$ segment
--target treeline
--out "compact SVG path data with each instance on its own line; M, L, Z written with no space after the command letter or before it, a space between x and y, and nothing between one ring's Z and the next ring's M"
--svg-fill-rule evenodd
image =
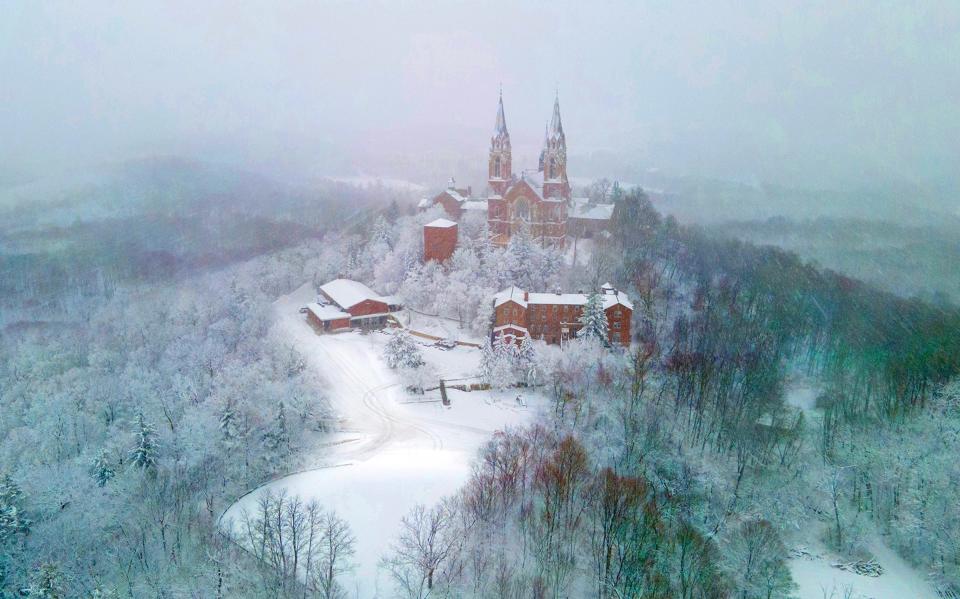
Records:
M688 282L691 298L689 314L681 316L663 354L666 367L677 374L678 385L697 390L697 396L711 393L735 372L754 372L762 383L771 379L763 370L776 369L797 361L820 375L830 384L830 400L846 415L896 417L924 404L934 388L960 373L960 309L901 298L845 276L805 263L795 254L771 247L712 238L695 229L677 226L675 222L661 219L640 192L625 197L617 210L617 239L625 250L622 274L643 289L657 288L665 271Z

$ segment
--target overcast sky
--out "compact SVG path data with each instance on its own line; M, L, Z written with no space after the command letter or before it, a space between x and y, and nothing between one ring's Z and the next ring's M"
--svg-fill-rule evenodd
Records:
M751 2L679 4L671 1L594 4L590 2L484 3L208 2L45 2L5 0L0 9L0 169L32 171L163 153L218 160L287 173L310 169L333 171L406 159L457 164L484 156L493 124L498 86L502 83L509 126L520 162L533 160L558 87L571 156L606 150L671 173L830 186L855 186L877 180L954 189L960 179L960 2Z

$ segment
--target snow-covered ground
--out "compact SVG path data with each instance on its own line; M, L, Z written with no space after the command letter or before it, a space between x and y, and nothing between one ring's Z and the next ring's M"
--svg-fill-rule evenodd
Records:
M516 402L517 393L471 392L450 391L451 407L443 407L436 392L414 397L403 390L394 372L387 368L381 356L388 337L386 333L317 335L297 310L315 297L313 289L306 285L275 302L276 326L304 356L309 368L315 369L327 383L332 403L343 417L344 441L324 447L325 454L313 456L317 468L274 480L240 499L224 513L222 521L225 528L240 521L244 510L253 511L260 491L286 488L289 494L319 501L325 508L331 508L350 523L357 540L356 569L342 581L352 597L391 597L391 587L386 575L376 566L399 531L400 518L418 503L430 504L457 491L469 477L471 460L494 431L528 422L547 400L525 392L523 406ZM474 373L481 353L477 349L461 347L449 350L423 346L424 358L445 378L459 378Z
M797 595L799 599L940 599L938 594L928 580L885 545L881 539L876 539L869 545L869 551L884 570L882 575L875 577L861 575L833 567L834 563L845 561L819 546L808 548L809 556L794 557L789 560L792 575L799 588Z
M832 567L834 563L849 561L833 554L816 540L816 530L810 529L810 538L802 539L806 543L804 555L792 557L789 561L791 573L799 588L797 596L802 599L938 599L939 595L926 578L887 546L882 538L877 537L871 540L867 549L874 559L883 569L883 574L877 577L866 576ZM802 376L794 376L789 379L785 394L785 403L801 410L810 418L820 418L821 411L816 405L816 401L822 390L814 381Z

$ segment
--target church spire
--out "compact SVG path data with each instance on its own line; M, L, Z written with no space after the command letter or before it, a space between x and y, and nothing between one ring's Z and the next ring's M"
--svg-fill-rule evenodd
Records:
M509 135L506 124L502 96L502 89L500 90L494 134L496 136L507 136Z
M552 116L549 125L549 137L558 137L563 136L563 131L560 113L559 100L558 93L556 93Z
M545 197L557 197L569 199L571 192L567 177L566 166L566 143L561 120L559 104L559 97L557 92L551 118L547 127L545 143L541 161L544 174L544 182L543 193Z
M488 182L494 193L501 194L505 191L507 183L512 178L512 163L510 138L506 123L501 89L499 95L497 112L494 132L490 143L488 174Z

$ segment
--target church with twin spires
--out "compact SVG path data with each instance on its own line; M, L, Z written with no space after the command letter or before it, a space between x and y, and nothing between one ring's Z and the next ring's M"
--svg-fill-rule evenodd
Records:
M537 169L521 170L518 175L513 169L511 142L501 92L498 103L494 129L490 140L486 197L473 197L471 188L457 188L452 178L446 189L434 197L422 200L419 206L423 209L439 203L451 218L458 221L466 212L485 211L492 240L496 245L506 245L518 228L525 227L533 238L544 245L564 246L572 228L579 233L604 230L612 213L612 205L588 205L586 198L573 198L567 174L567 147L560 113L559 98L555 98L551 117L546 128Z

